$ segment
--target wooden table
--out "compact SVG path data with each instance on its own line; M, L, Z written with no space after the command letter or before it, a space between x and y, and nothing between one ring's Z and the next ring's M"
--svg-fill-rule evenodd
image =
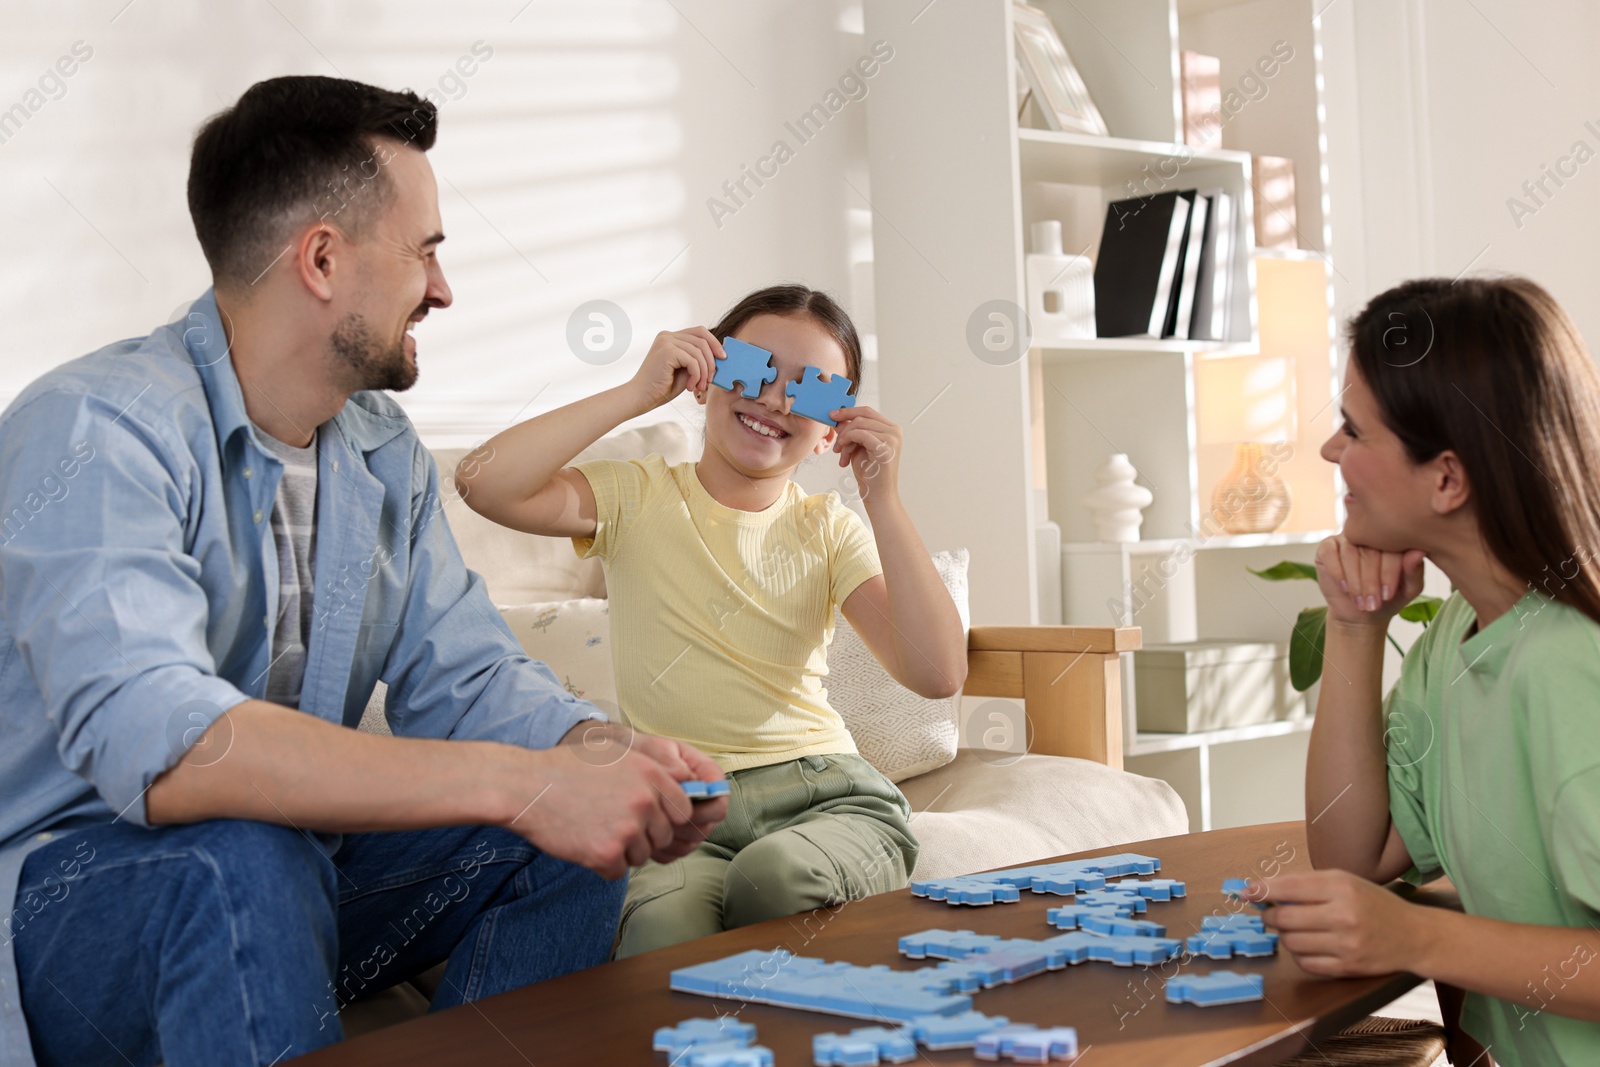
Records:
M1039 939L1055 933L1045 922L1045 910L1064 899L1024 892L1021 903L959 909L913 897L903 890L794 918L775 920L620 961L404 1023L298 1059L306 1067L457 1065L464 1067L666 1064L666 1055L651 1051L652 1032L659 1026L739 1008L737 1003L669 991L667 974L675 968L751 949L790 948L796 955L909 968L938 962L904 960L896 950L899 936L934 927ZM1218 962L1202 959L1145 969L1086 963L973 995L975 1009L1021 1022L1076 1026L1087 1067L1127 1065L1277 1064L1395 999L1420 981L1407 973L1367 979L1326 980L1306 976L1283 951L1272 958ZM1303 824L1292 821L1131 843L1075 854L1074 859L1130 850L1162 859L1161 875L1187 881L1187 899L1153 903L1148 915L1179 937L1198 930L1202 916L1230 911L1219 890L1223 879L1310 869ZM758 1026L758 1042L774 1050L777 1067L810 1065L812 1036L870 1024L863 1021L753 1004L739 1009L738 1018ZM1266 975L1264 1002L1213 1008L1166 1004L1162 981L1180 967L1186 974L1232 968ZM925 1054L918 1063L975 1064L967 1050Z

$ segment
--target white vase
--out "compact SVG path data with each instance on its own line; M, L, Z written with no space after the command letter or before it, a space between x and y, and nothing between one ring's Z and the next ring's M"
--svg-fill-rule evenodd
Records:
M1032 253L1025 257L1025 274L1032 341L1036 347L1048 347L1072 340L1096 337L1096 327L1092 259L1082 255L1068 255L1063 252L1061 224L1058 220L1045 220L1032 224Z
M1135 483L1137 472L1125 454L1111 454L1095 475L1097 487L1083 498L1083 503L1091 512L1099 540L1109 542L1135 542L1139 540L1143 509L1152 503L1153 495L1148 489Z

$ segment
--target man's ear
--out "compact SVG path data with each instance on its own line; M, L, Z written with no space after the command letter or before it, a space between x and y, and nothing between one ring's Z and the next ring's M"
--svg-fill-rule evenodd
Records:
M1433 478L1432 507L1437 515L1449 515L1466 506L1471 500L1471 488L1460 458L1454 451L1446 450L1429 462Z
M330 225L323 223L309 228L301 234L294 248L296 255L295 263L301 282L321 300L327 301L333 298L333 278L336 268L342 265L342 253L346 246L342 235Z

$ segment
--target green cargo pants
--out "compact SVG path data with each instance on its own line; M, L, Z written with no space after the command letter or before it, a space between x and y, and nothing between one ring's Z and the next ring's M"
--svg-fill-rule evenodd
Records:
M857 754L806 757L731 773L728 816L695 852L671 864L650 863L633 871L622 914L616 959L775 917L794 915L906 886L919 849L909 827L910 807L898 788Z

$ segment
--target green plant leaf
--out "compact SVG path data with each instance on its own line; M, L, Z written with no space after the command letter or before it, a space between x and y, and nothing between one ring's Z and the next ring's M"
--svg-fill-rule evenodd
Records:
M1303 579L1315 580L1317 576L1315 565L1289 561L1282 561L1271 567L1264 570L1257 570L1246 568L1251 573L1266 580L1275 581Z
M1444 602L1441 598L1428 596L1420 596L1400 610L1398 614L1400 618L1411 622L1430 623L1438 614Z
M1324 645L1326 630L1327 606L1303 609L1298 616L1289 644L1289 656L1291 683L1296 691L1304 692L1317 682L1323 670Z

